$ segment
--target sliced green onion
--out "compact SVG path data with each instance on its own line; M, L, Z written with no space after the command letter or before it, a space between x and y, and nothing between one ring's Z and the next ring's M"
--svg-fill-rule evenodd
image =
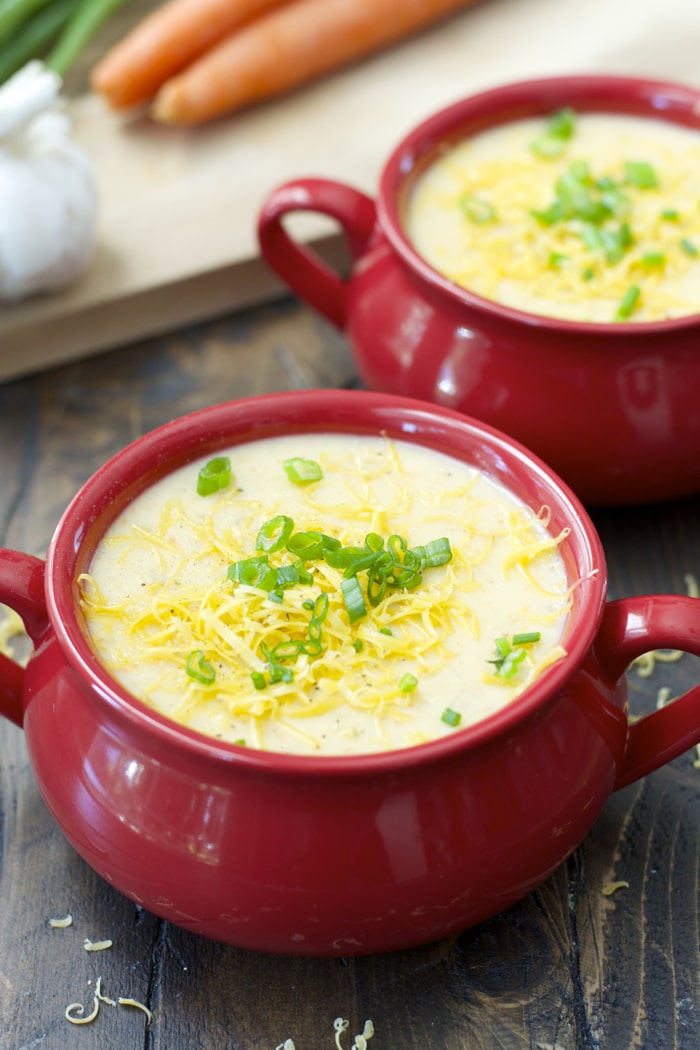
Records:
M361 652L364 646L363 640L356 638L352 644L356 652Z
M346 610L351 624L367 615L367 609L360 585L355 576L341 580L341 590Z
M642 255L642 264L646 267L651 269L658 268L665 266L667 258L664 252L647 252Z
M559 156L565 148L567 143L572 137L574 133L576 116L574 110L570 108L563 108L549 115L544 134L535 139L531 144L532 151L543 158L550 158Z
M627 161L624 165L624 176L625 182L640 189L648 189L658 187L659 183L658 176L655 170L651 164L645 161Z
M339 540L315 530L295 533L288 538L286 544L287 550L295 554L303 561L307 561L326 557L328 551L336 551L342 546Z
M212 459L205 464L198 473L197 488L198 495L205 496L212 494L228 486L231 480L231 463L229 457L221 456Z
M449 707L446 707L441 716L441 720L452 727L457 727L461 722L462 717L460 713L455 711Z
M595 276L595 272L592 268L588 267L582 271L581 276L583 280L588 281L592 280Z
M635 285L631 285L625 293L618 307L616 314L616 319L623 320L629 318L636 306L640 297L641 293L639 286Z
M293 521L290 517L281 514L274 517L262 525L258 533L256 541L256 549L268 552L275 552L283 548L286 544L293 531Z
M379 629L379 633L388 636L393 637L393 630L389 627L386 626Z
M323 474L322 469L316 461L295 457L284 461L283 467L290 481L296 484L306 484L323 479Z
M687 255L691 257L695 257L699 254L698 249L693 242L686 238L683 238L680 242L680 247Z
M443 537L426 543L421 549L420 557L422 568L436 567L448 563L452 557L452 553L449 538Z
M566 262L568 257L564 254L553 251L549 253L548 262L548 267L552 269L558 269Z
M418 683L418 679L413 675L409 673L405 673L399 681L398 686L399 690L406 693L412 692L416 687Z
M251 673L251 679L255 689L258 690L262 690L266 688L267 683L264 674L261 672L255 671Z
M203 651L198 649L191 652L188 657L186 663L186 672L188 676L202 684L209 685L213 683L216 677L216 671L212 664L206 659Z
M531 632L525 632L513 635L512 640L512 645L514 646L530 644L540 641L541 637L541 632L537 631L533 631Z
M675 209L664 209L661 213L661 218L666 221L676 222L679 221L680 216L678 211Z
M496 211L492 204L486 200L472 194L463 194L458 201L458 206L467 219L478 226L492 222L496 219Z

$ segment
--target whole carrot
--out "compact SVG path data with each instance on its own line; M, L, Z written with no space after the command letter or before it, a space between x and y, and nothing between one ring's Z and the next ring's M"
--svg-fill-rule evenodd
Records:
M167 81L157 94L153 108L155 119L172 124L198 124L291 89L351 62L419 30L438 19L470 4L475 0L294 0L265 14L235 31L181 73Z
M277 4L282 0L168 0L140 22L104 55L91 71L91 87L105 98L113 108L126 108L149 101L167 79L180 71L239 26Z

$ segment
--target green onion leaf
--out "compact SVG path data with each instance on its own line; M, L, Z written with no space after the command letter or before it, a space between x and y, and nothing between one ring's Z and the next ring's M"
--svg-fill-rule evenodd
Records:
M186 672L188 676L204 685L210 685L215 681L216 675L215 669L211 663L207 661L203 651L198 649L191 652L188 657L186 663Z
M661 213L661 218L666 221L678 222L680 217L679 212L675 209L664 209Z
M292 533L293 527L293 521L290 517L280 514L263 524L258 533L256 541L256 549L268 552L276 552L284 547Z
M210 460L199 470L197 482L197 493L201 496L207 496L227 487L231 480L231 463L229 458L221 455Z
M478 226L492 222L496 219L496 212L492 204L484 199L472 194L464 194L458 200L458 206L467 219Z
M651 269L661 268L665 266L667 259L665 253L657 251L652 252L643 253L641 261L644 266Z
M625 182L640 189L648 189L658 187L659 183L658 176L655 170L651 164L645 161L626 161L624 167L624 178Z
M296 484L302 485L323 479L323 474L322 469L316 461L295 457L284 461L283 467L290 481Z
M448 707L443 712L441 716L441 720L452 727L457 727L461 722L461 714Z
M514 646L536 643L541 639L541 632L537 631L533 631L513 635L512 644Z
M348 617L351 624L367 615L367 609L360 585L355 576L341 580L341 590Z
M616 314L616 319L621 320L629 318L636 306L640 297L641 293L639 286L635 285L631 285L625 293L618 307Z
M260 672L255 671L251 673L251 679L255 689L260 690L265 689L267 684L264 674Z
M698 249L693 242L686 238L683 238L680 242L680 246L684 253L691 257L696 257L698 254Z
M413 675L409 673L405 673L399 681L398 686L399 690L406 693L412 692L416 687L418 683L418 679Z
M535 139L531 144L532 151L537 155L545 159L559 156L565 148L567 143L573 136L575 129L575 112L569 108L562 108L549 116L544 134Z

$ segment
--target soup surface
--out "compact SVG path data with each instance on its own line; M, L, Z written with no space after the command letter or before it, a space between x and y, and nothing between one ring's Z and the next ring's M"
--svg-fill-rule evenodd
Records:
M551 536L545 508L537 515L501 486L472 467L440 453L384 437L316 434L277 437L239 445L211 461L199 460L167 476L138 497L109 528L79 586L88 633L105 667L132 693L168 717L208 735L257 748L308 754L364 753L414 745L484 719L514 699L545 667L563 656L562 632L570 602L570 587L560 549L566 535ZM216 490L202 496L196 490L207 481Z
M406 231L420 254L442 275L481 296L521 310L578 321L656 321L700 312L700 131L649 118L561 110L546 119L528 119L490 129L445 152L419 178L406 210Z

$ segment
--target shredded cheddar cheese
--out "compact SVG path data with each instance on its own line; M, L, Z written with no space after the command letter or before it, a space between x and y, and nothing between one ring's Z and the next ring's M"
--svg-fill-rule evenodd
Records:
M49 925L53 928L66 928L72 925L73 920L71 915L67 914L65 917L59 918L49 918Z
M146 505L114 525L103 541L100 557L79 580L81 602L92 640L108 669L145 701L181 723L250 747L269 747L271 739L286 741L282 749L319 751L323 725L334 724L350 751L357 736L372 749L396 746L396 732L407 745L449 731L440 721L441 704L429 733L415 718L431 681L440 692L451 675L453 691L464 692L468 645L478 654L471 675L477 684L495 634L537 628L543 639L530 648L516 681L499 682L498 694L463 715L463 724L476 720L491 704L512 698L565 653L560 638L572 591L558 553L569 532L549 533L547 509L536 514L469 467L438 454L383 439L373 440L360 456L357 439L337 434L338 451L330 450L325 436L306 442L321 468L320 479L303 485L259 479L258 455L278 465L300 439L253 442L230 451L236 484L198 500L193 494L198 464L177 472L160 499L150 491ZM438 536L449 536L450 561L423 569L415 587L391 586L371 596L369 581L360 584L367 608L356 621L350 616L342 585L348 572L319 555L304 561L303 578L275 592L257 584L260 535L270 548L264 552L264 571L279 579L299 556L291 541L315 531L343 549L362 551L369 538L381 553L390 550L389 539L404 536L408 550L428 550ZM277 549L278 529L287 536L289 543ZM416 463L427 473L417 483Z

